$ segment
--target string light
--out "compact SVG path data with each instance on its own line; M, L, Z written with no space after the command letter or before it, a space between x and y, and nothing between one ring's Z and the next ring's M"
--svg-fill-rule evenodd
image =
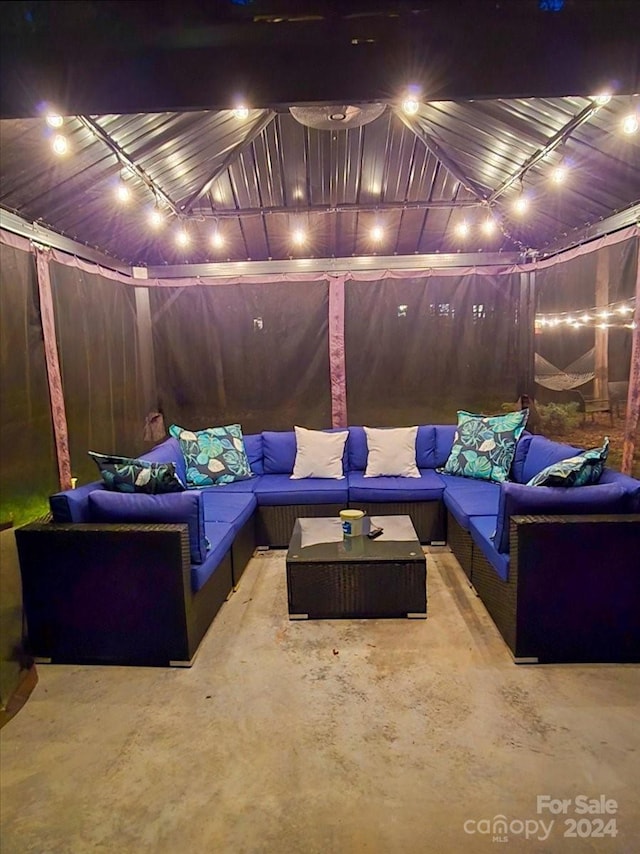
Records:
M402 108L406 115L415 115L418 113L420 104L418 100L414 96L410 96L405 98L402 104Z
M160 228L164 222L164 218L157 206L149 213L149 221L152 227L156 229Z
M524 195L520 195L514 202L514 209L517 214L522 215L528 210L529 204L528 199Z
M607 92L603 92L593 96L592 96L598 106L600 107L604 106L610 102L611 98L611 94Z
M46 117L47 124L53 128L60 128L63 124L64 120L62 116L58 114L53 113L49 113Z
M181 247L185 247L189 245L190 241L190 236L188 232L185 227L181 227L176 234L176 243Z
M468 236L470 230L469 225L466 221L462 221L456 226L455 230L457 235L464 238L464 237Z
M481 228L484 234L489 236L495 233L497 226L495 220L491 217L487 217L483 222Z
M568 172L567 168L562 162L557 166L556 166L552 173L552 181L556 184L562 184L566 179Z
M375 242L379 242L383 239L384 235L384 229L379 225L375 225L371 230L370 235L371 239Z
M247 118L249 114L249 109L244 105L238 105L234 110L234 116L239 119L243 120Z
M225 244L225 241L223 236L218 229L212 233L211 238L211 243L214 248L219 249L223 248Z
M631 113L624 118L622 122L622 129L625 134L630 135L634 134L639 130L640 124L637 113Z
M306 233L301 229L296 229L293 233L292 237L293 243L297 246L301 246L305 244L306 240Z
M131 197L131 194L129 189L121 178L116 188L116 194L118 201L125 204L128 203Z
M67 153L69 149L68 140L64 135L60 134L56 134L53 138L52 143L52 149L55 154L59 156L63 156Z
M578 318L571 312L562 312L551 315L537 314L535 320L535 325L539 328L555 328L561 325L571 325L574 329L581 328L587 325L592 325L600 329L615 328L634 328L632 324L625 322L628 315L633 313L634 309L635 297L626 300L614 303L605 308L595 307L585 311Z

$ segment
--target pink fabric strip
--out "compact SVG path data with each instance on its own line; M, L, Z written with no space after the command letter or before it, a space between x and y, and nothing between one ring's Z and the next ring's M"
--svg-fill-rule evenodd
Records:
M347 271L334 274L323 270L301 273L277 273L257 276L245 275L218 277L198 277L155 279L137 279L53 249L49 250L50 258L59 263L78 268L85 272L100 275L105 278L133 286L146 287L178 288L194 286L211 286L233 284L243 282L261 284L288 281L294 283L329 280L341 276L345 279L363 281L379 281L385 279L398 279L432 277L457 277L470 274L495 276L544 269L634 237L640 237L640 226L633 225L545 259L524 264L480 266L436 267L406 270L385 270ZM26 251L33 251L33 244L27 239L0 229L0 241Z
M71 489L71 470L67 423L55 331L54 313L49 270L48 250L36 249L36 262L42 326L48 382L60 486L61 489Z
M344 340L345 300L345 275L335 277L331 277L329 281L329 350L332 416L332 427L347 427L346 370Z

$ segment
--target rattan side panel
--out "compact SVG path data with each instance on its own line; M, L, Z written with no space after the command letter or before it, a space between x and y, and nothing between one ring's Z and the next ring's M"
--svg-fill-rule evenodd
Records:
M171 656L170 661L190 661L195 654L202 639L212 623L214 618L228 597L233 587L232 564L232 554L230 549L200 590L188 597L187 619L188 635L188 646L187 655L183 657Z
M58 524L28 525L16 531L28 635L28 646L35 656L68 663L87 662L146 664L167 664L170 659L189 659L187 612L191 596L189 550L186 525Z
M289 603L289 613L329 618L348 617L362 618L371 617L403 617L410 613L426 613L426 563L423 559L411 562L363 563L292 564L287 566L287 580Z
M244 571L256 548L256 518L255 513L250 518L237 533L233 542L231 550L233 574L233 587L237 586Z
M517 650L517 593L518 573L517 560L514 560L513 549L509 568L509 574L506 582L501 579L479 548L474 548L472 556L472 569L471 580L476 591L513 654L517 656L521 654Z
M440 541L444 542L446 537L444 505L442 501L434 500L435 501L413 502L350 502L349 507L366 511L368 515L378 516L391 515L409 515L421 543L430 543L434 541Z
M450 512L447 510L447 542L450 547L452 552L460 564L467 577L471 580L472 570L473 540L469 532L464 529Z
M296 518L319 517L338 517L340 510L344 509L345 504L297 504L295 505L271 506L259 505L257 510L256 525L256 540L258 545L276 548L286 548L289 544Z

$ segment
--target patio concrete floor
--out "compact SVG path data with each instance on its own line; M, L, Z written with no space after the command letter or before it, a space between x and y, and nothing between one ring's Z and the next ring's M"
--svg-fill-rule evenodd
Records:
M109 852L209 852L217 854L381 854L439 852L635 852L640 834L639 666L517 666L480 601L475 597L454 557L444 548L428 548L428 620L356 620L293 622L288 621L283 550L259 554L250 563L238 589L218 614L191 669L38 665L39 682L24 708L0 731L2 854ZM566 801L565 812L553 813L538 801L545 796ZM595 811L582 813L582 796Z

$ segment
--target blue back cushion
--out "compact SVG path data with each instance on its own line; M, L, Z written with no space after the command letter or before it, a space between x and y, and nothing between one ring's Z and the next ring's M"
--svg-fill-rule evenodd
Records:
M102 481L96 481L77 488L56 493L49 498L49 504L54 522L65 523L86 523L91 521L89 510L89 496L95 491L104 491L104 485Z
M176 472L183 484L186 484L186 467L184 457L177 439L170 437L161 443L155 446L148 451L140 454L140 459L152 462L173 462L176 467Z
M450 454L453 444L455 434L457 430L457 425L435 425L435 451L434 458L435 467L444 466Z
M504 482L500 484L500 495L496 531L494 542L497 550L501 552L509 552L509 531L510 517L514 515L582 515L624 512L627 498L624 488L618 484L600 484L578 487L540 487Z
M525 431L517 442L513 461L511 466L510 477L513 481L520 483L524 482L523 477L524 464L534 435Z
M152 495L139 493L119 493L106 490L96 490L89 495L89 511L92 522L147 523L159 524L184 523L188 524L191 562L201 564L206 557L207 545L205 535L203 505L199 491L193 490L183 492Z
M250 434L244 436L245 451L249 461L252 472L257 475L264 474L263 457L263 441L262 434Z
M533 477L548 466L581 453L583 449L550 440L542 436L536 435L531 439L522 468L521 482L526 484Z
M290 431L263 431L262 436L264 474L278 474L293 473L297 446L294 430Z

